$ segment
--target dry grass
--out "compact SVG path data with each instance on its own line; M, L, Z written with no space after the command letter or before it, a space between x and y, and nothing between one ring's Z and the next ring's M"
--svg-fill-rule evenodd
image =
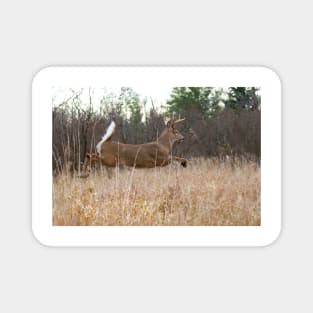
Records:
M196 159L191 161L187 169L172 165L165 168L147 169L128 169L112 170L112 175L110 179L105 170L92 173L88 179L81 179L76 176L64 174L54 178L53 185L53 225L138 225L153 226L161 225L165 226L194 225L232 225L237 226L260 225L260 167L255 163L251 162L207 160Z

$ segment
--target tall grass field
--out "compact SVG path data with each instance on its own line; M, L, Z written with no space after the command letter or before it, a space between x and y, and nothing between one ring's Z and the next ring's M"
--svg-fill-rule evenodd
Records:
M228 160L210 159L191 159L187 168L183 168L178 164L172 164L164 168L144 169L125 168L108 170L104 168L93 170L88 178L80 178L78 174L65 171L61 174L53 178L53 225L58 226L257 226L261 225L260 186L260 167L256 162L232 159Z

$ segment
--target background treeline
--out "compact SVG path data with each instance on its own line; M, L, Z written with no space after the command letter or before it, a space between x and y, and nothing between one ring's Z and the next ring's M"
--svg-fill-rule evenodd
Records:
M142 143L155 140L164 128L164 116L185 117L186 121L179 125L179 129L185 137L185 141L174 147L174 153L187 158L194 157L242 158L260 161L261 123L261 103L260 90L255 87L235 87L224 90L220 88L202 87L178 87L173 89L166 104L161 107L155 107L152 99L142 98L131 88L123 87L117 92L105 92L100 99L95 99L92 89L70 90L66 91L67 99L59 103L53 97L53 169L55 173L62 172L65 166L71 169L79 170L87 152L95 152L95 146L102 136L110 121L114 120L117 126L113 139L125 143Z

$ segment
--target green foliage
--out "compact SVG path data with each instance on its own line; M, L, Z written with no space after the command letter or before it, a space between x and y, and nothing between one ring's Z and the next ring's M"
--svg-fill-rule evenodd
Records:
M134 102L130 104L129 107L131 113L130 118L130 122L135 128L139 128L140 124L141 124L142 118L141 106L139 102Z
M104 96L101 100L101 107L100 111L103 116L107 117L111 115L117 116L129 121L134 128L139 128L143 117L142 110L142 104L138 93L137 93L130 87L122 87L118 93L114 92L109 93Z
M169 112L177 112L182 109L184 110L188 110L188 108L196 108L204 111L207 106L208 102L208 97L211 91L211 88L186 87L174 87L170 96L172 98L168 102L169 108Z
M218 105L219 99L221 95L221 91L218 90L211 87L174 87L170 96L171 98L167 103L167 111L170 113L176 113L187 112L192 110L196 110L205 113L209 115L213 115L219 111L220 111L220 107Z
M231 87L226 90L221 88L203 87L177 87L172 89L171 97L167 104L166 110L170 113L179 113L197 111L208 116L214 116L222 110L222 106L218 104L223 103L227 109L228 108L236 110L246 109L247 110L255 110L259 109L261 102L261 98L258 92L260 88L254 87Z
M225 101L226 107L237 110L244 109L254 110L258 108L261 102L261 99L257 92L260 88L252 87L231 87L228 91L228 99L229 100Z
M130 114L129 119L130 122L133 127L137 129L141 127L140 126L142 121L143 114L142 113L142 106L139 95L133 89L129 87L122 87L121 90L120 98L125 105Z

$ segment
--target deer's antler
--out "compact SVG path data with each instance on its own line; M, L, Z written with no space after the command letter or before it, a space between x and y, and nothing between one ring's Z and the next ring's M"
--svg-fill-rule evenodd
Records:
M175 121L173 121L173 124L176 124L185 120L185 118L181 119L179 119Z

